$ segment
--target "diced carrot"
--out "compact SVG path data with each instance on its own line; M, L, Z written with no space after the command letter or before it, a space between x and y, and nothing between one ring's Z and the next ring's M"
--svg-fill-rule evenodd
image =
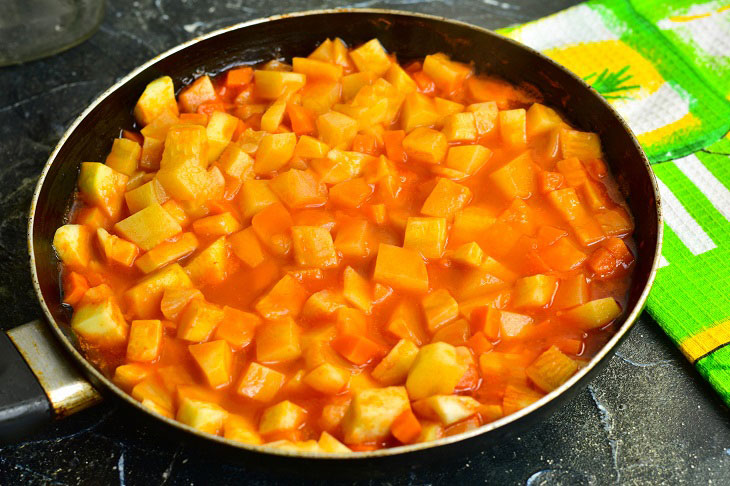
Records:
M401 413L393 422L391 426L391 432L393 436L403 444L407 444L413 442L420 435L422 428L420 423L410 408Z
M128 130L123 130L122 133L122 138L125 138L136 142L140 144L141 146L144 142L144 138L140 133Z
M298 135L307 134L311 134L315 129L315 115L308 109L299 105L297 105L289 101L286 106L286 112L290 121L292 131Z
M255 215L252 219L251 225L255 233L268 248L277 255L285 255L289 253L292 245L291 232L291 227L293 223L292 217L283 204L277 202L268 206Z
M407 156L402 143L405 136L405 130L387 130L383 132L383 139L387 158L394 162L406 162Z
M357 178L339 183L330 188L329 195L330 202L337 205L348 208L357 208L363 204L373 193L373 187L362 178Z
M586 169L591 176L596 179L601 179L605 177L608 173L607 167L604 162L600 159L590 159L582 161Z
M411 75L418 87L419 92L426 94L430 94L434 93L436 88L435 83L430 77L421 70L419 71L414 71Z
M63 302L74 307L79 302L89 288L88 280L80 274L73 271L64 275L63 290L63 294L64 298Z
M385 355L385 351L381 346L369 339L360 335L353 335L349 334L335 338L332 342L332 348L334 349L351 362L358 365L362 365Z
M225 305L223 309L224 317L216 329L214 335L214 339L224 339L235 350L244 348L250 344L254 337L256 327L261 323L261 318L254 314L249 312L245 312Z
M200 236L209 237L216 237L230 234L239 231L242 226L232 212L225 212L205 217L197 220L193 224L193 231Z
M376 204L371 204L367 205L366 210L370 219L377 225L381 225L385 223L387 216L387 210L385 205L381 203Z
M241 231L230 236L228 240L231 246L233 253L247 265L253 269L263 262L265 258L265 254L255 233L253 228L249 227Z
M248 84L253 77L253 68L246 66L244 67L236 68L229 70L226 76L226 81L225 85L229 88L241 88Z
M538 172L538 182L539 188L541 193L547 193L558 189L562 187L566 178L560 173L556 172L544 171Z
M562 279L559 284L558 289L553 300L553 308L559 310L574 307L586 303L589 297L589 289L584 275L580 274L573 277Z
M179 117L180 121L186 123L200 125L207 125L208 121L208 115L201 113L182 113Z
M538 253L545 263L555 270L562 271L569 271L574 269L581 265L588 256L575 246L568 237L562 237L552 245L539 249Z
M161 302L161 311L166 318L175 321L191 300L198 298L202 299L203 296L200 290L193 288L169 288L164 291Z
M378 450L382 447L376 444L349 444L347 445L352 451L357 452L365 452Z
M220 101L208 101L210 102L205 102L201 104L197 107L196 113L203 114L207 115L209 117L215 112L219 111L221 112L225 112L226 108L224 103Z
M601 279L611 277L616 272L617 268L620 264L612 253L608 250L604 248L598 248L588 259L587 263L589 268L595 273L596 277Z
M556 346L564 353L578 356L582 353L584 345L582 340L569 338L559 338L554 341Z
M492 343L488 340L486 336L482 331L478 331L467 341L467 345L478 355L489 351L493 349Z
M545 225L540 227L537 234L536 239L539 247L545 247L553 244L563 237L568 235L568 232L560 228L548 225Z
M622 239L614 237L610 237L602 242L602 246L608 250L616 259L619 262L626 266L630 265L635 260L630 250Z
M443 433L447 436L456 435L465 432L481 427L482 423L478 415L473 416L455 423L447 428Z
M362 133L355 136L353 140L352 147L352 151L363 153L371 155L376 156L380 155L380 151L378 147L377 139L374 135L370 134L362 134Z

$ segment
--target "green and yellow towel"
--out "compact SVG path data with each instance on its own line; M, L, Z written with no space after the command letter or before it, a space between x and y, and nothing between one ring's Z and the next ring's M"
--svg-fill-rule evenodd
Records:
M593 0L545 18L520 26L503 29L501 33L541 51L567 67L587 81L613 105L633 130L648 156L658 181L665 220L665 235L660 266L648 303L648 310L668 335L730 406L730 231L730 36L730 4L715 1L659 0Z

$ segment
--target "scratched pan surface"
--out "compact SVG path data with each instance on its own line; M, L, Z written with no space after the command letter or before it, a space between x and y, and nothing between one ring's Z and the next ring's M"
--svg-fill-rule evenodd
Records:
M583 388L604 367L640 312L654 277L661 240L661 215L656 184L646 159L631 131L609 105L580 79L533 50L481 28L436 17L381 10L340 10L306 12L243 23L205 35L165 52L129 74L95 100L65 133L43 170L32 203L28 231L31 270L37 295L52 329L95 386L107 395L114 395L145 414L151 414L86 361L69 326L70 314L60 303L59 263L50 245L56 228L66 223L81 161L103 160L120 128L133 126L132 108L147 83L164 74L172 77L178 89L203 73L216 74L236 64L253 64L272 59L308 55L324 38L341 37L352 46L376 37L400 59L416 59L435 52L444 52L460 62L473 62L477 72L497 75L516 84L538 89L547 104L560 110L574 126L600 134L606 159L628 201L636 221L637 260L627 306L616 334L589 363L565 384L536 403L516 413L472 431L432 442L348 455L325 455L278 450L259 446L248 446L204 434L175 421L154 414L154 418L169 424L171 432L200 443L205 451L264 468L315 475L363 476L467 454L541 420Z

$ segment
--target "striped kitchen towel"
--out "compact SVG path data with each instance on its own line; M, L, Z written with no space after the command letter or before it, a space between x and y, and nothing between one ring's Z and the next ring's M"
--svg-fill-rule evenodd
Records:
M587 81L612 104L628 123L643 146L658 180L665 218L665 235L660 266L647 306L648 310L668 335L730 406L730 203L730 5L715 1L659 0L593 0L528 24L503 29L500 33L533 47L567 67Z

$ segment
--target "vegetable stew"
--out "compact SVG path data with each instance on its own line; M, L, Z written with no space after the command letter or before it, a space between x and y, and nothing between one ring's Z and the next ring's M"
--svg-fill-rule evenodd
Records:
M124 127L104 162L82 162L70 223L57 229L53 244L62 264L63 301L74 310L71 324L89 360L151 411L203 431L245 443L321 452L362 451L431 440L467 431L528 406L565 382L610 338L625 301L634 262L633 219L604 161L598 135L575 129L538 96L436 53L402 65L374 39L354 49L328 38L306 58L236 67L213 77L203 75L176 94L172 79L164 76L147 85L134 108L136 127Z

